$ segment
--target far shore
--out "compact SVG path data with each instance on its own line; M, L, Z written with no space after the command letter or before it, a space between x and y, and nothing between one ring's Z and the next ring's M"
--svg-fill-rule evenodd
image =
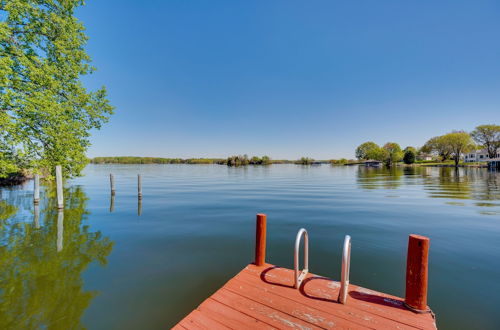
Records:
M97 165L169 165L181 164L190 165L227 165L224 159L208 159L202 158L182 159L178 158L174 159L168 158L140 157L105 157L106 161L104 161L104 157L90 159L90 164ZM330 166L365 166L365 162L352 160L345 162L340 162L337 160L316 160L308 159L308 163L304 163L303 160L270 160L269 163L263 164L262 163L239 165L234 167L255 166L263 166L287 164L293 164L305 166L332 165ZM23 173L19 173L0 180L0 187L5 186L13 186L21 184L33 177L30 171L23 171ZM454 163L450 161L444 162L418 161L413 164L396 163L395 167L447 167L451 168L455 167ZM488 168L487 162L481 163L462 163L457 166L463 168ZM122 158L126 160L121 161Z
M91 164L101 165L108 164L136 165L147 164L178 164L201 165L212 164L227 165L226 159L220 158L189 158L185 159L179 158L140 157L124 156L119 156L117 157L97 157L90 160ZM316 165L329 164L333 166L348 166L359 165L364 166L365 161L346 159L315 160L308 158L304 158L300 160L269 160L269 162L264 164L253 164L251 163L239 166L254 165L261 166L286 164L309 165ZM416 166L431 167L455 167L454 161L417 161L412 164L407 164L400 162L394 165L400 167L412 167ZM461 162L458 167L486 168L488 167L486 162L467 163ZM303 162L307 159L307 163Z

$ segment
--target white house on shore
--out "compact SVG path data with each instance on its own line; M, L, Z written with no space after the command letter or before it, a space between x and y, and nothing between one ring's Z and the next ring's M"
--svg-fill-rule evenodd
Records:
M480 149L482 150L477 150L473 152L465 154L464 157L464 162L485 162L490 160L488 153L486 149ZM494 158L500 158L500 148L498 148L496 154Z

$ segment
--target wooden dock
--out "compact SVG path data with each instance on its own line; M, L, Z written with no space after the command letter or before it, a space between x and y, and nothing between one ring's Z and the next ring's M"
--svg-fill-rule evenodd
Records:
M435 318L426 305L426 287L425 291L425 310L419 312L412 308L408 309L405 304L405 299L348 284L348 269L346 283L308 273L296 289L296 271L279 267L263 262L265 258L265 217L264 225L257 223L256 262L247 266L176 325L174 329L319 329L436 329ZM347 291L347 297L342 304L339 298L342 285ZM416 275L413 270L410 279ZM407 273L407 292L409 287ZM296 240L300 243L300 237ZM412 263L409 267L414 267Z

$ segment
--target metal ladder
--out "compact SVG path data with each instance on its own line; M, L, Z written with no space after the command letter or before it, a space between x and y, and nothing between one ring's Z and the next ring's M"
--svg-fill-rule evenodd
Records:
M309 271L309 241L307 229L301 228L298 232L296 237L294 249L294 287L298 290ZM341 278L339 295L338 300L341 304L345 304L347 300L347 296L349 283L350 261L351 253L351 237L347 234L344 240L342 258ZM300 244L302 237L305 237L304 242L304 268L299 272L299 256Z

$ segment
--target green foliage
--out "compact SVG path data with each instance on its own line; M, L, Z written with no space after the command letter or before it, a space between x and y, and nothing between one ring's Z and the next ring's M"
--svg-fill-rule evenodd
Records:
M245 166L249 164L250 164L250 162L247 155L246 154L242 156L241 155L228 157L227 161L226 162L227 166Z
M96 164L213 164L222 161L221 159L192 158L191 159L171 158L145 157L123 156L118 157L96 157L91 160L91 163Z
M330 160L330 164L333 165L344 165L349 163L350 161L344 158L342 158L337 160L335 159Z
M388 142L383 146L384 154L384 161L386 165L391 166L398 162L402 160L403 156L403 153L399 145L399 144L392 142Z
M358 160L378 159L376 157L380 156L380 147L375 143L370 141L362 144L356 148L355 155Z
M421 149L421 151L426 152L432 152L436 153L441 156L442 161L445 161L450 158L454 160L455 166L459 165L461 155L474 149L475 147L471 137L467 132L461 131L454 131L454 132L432 138Z
M417 152L415 148L411 147L407 147L406 149L405 147L404 153L403 160L405 164L411 164L415 163L416 159Z
M461 131L456 131L451 133L446 134L441 137L444 142L443 143L450 149L452 157L455 163L455 166L458 167L460 161L460 157L462 153L466 153L475 149L475 146L471 137L467 132Z
M428 140L424 146L422 147L420 151L424 153L429 153L433 152L440 156L440 157L442 161L447 161L445 160L450 159L452 151L444 136L438 136L432 138Z
M487 151L490 158L495 158L497 153L497 149L500 148L500 125L496 125L490 124L492 125L481 125L476 127L474 131L471 132L471 135L475 142L484 147Z
M78 176L87 162L85 153L89 145L90 130L101 128L102 123L107 121L113 110L106 97L105 87L93 92L87 90L80 81L81 77L91 73L95 70L90 64L90 58L83 49L88 37L84 34L84 26L73 16L76 9L83 4L83 0L66 0L62 1L42 0L2 0L0 4L1 17L0 30L0 178L24 168L30 168L36 171L51 170L58 164L63 166L65 176Z
M268 156L264 156L261 158L255 156L250 159L249 163L253 165L267 165L271 164L271 161L269 157Z
M296 164L303 165L309 165L313 164L314 160L314 159L306 157L301 157L301 159L297 161L296 160Z

